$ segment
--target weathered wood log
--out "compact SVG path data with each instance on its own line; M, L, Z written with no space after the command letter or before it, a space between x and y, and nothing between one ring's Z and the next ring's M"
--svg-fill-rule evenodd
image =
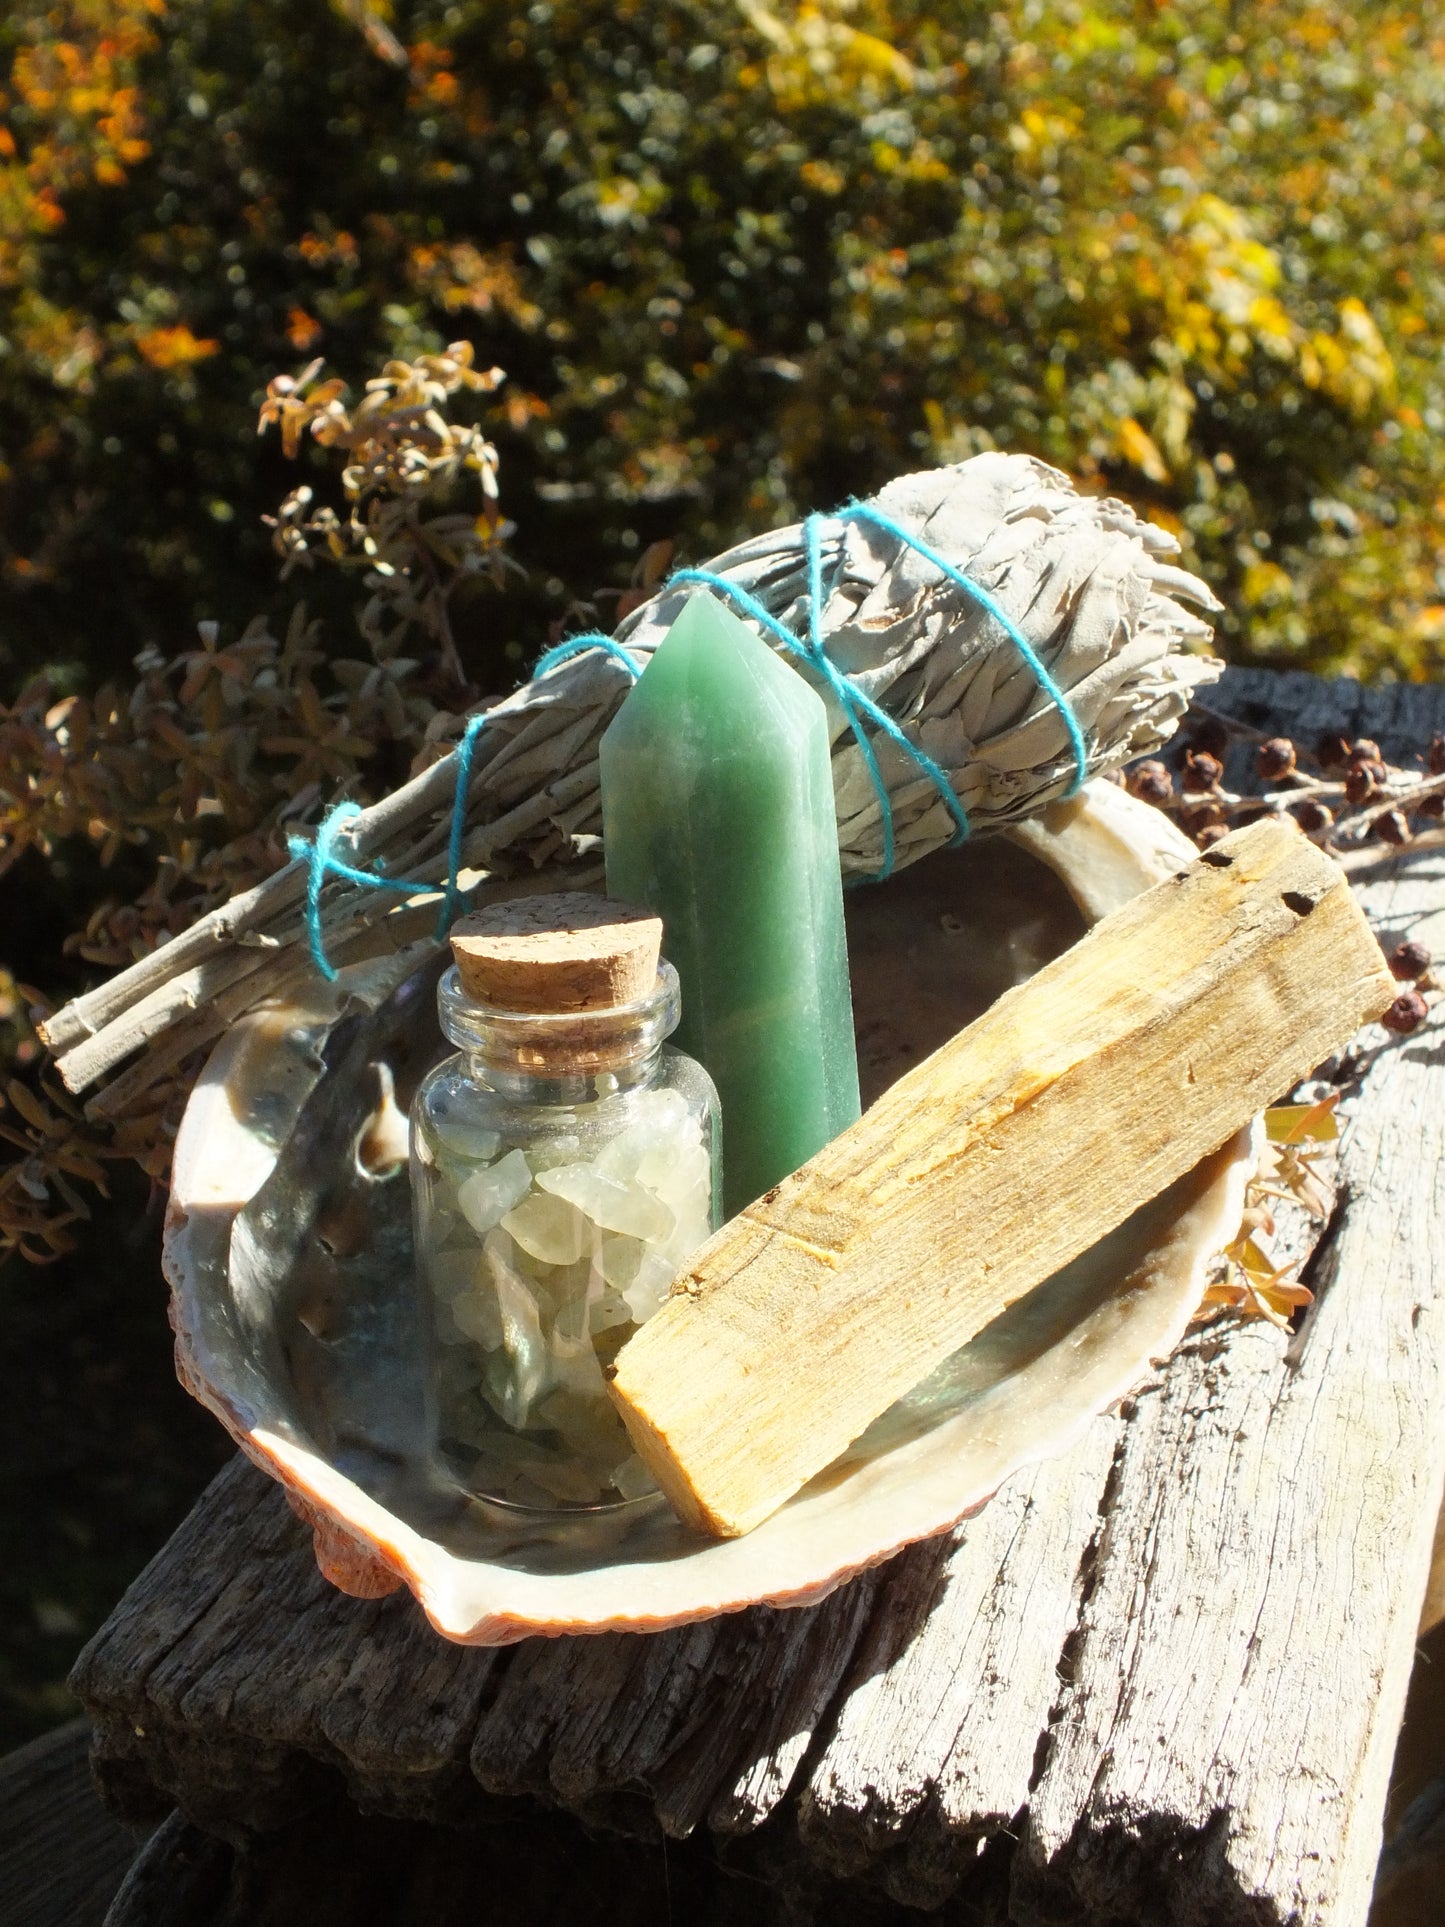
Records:
M1338 1209L1308 1279L1319 1296L1296 1336L1225 1320L1198 1332L1120 1414L1104 1416L1068 1455L1015 1477L979 1516L804 1612L753 1611L669 1634L533 1642L491 1653L445 1646L402 1594L378 1603L339 1599L314 1574L308 1533L262 1476L238 1462L128 1597L82 1659L75 1681L94 1713L102 1784L130 1813L155 1818L178 1802L213 1826L279 1828L328 1811L337 1774L369 1811L461 1819L536 1798L629 1833L705 1829L743 1868L771 1881L845 1871L919 1907L952 1896L949 1919L1097 1927L1209 1921L1211 1927L1362 1927L1445 1467L1445 1030L1438 1019L1403 1043L1373 1033L1330 1068L1346 1109ZM1394 754L1445 728L1445 690L1230 672L1217 705L1266 732L1368 734ZM1388 944L1410 934L1445 955L1445 853L1378 850L1359 889ZM769 1919L766 1893L750 1883L758 1920Z
M1286 819L1266 819L1221 840L1197 863L1120 908L894 1085L860 1120L704 1244L665 1306L619 1352L610 1390L639 1452L683 1520L727 1537L750 1531L833 1459L877 1416L1020 1297L1098 1241L1215 1149L1393 1001L1398 988L1340 870Z
M229 1887L234 1874L234 1854L222 1840L193 1826L178 1813L172 1813L155 1831L134 1858L105 1915L102 1927L222 1927ZM250 1927L260 1927L252 1913Z
M703 1842L635 1842L590 1835L570 1817L525 1807L495 1826L453 1830L360 1814L339 1797L309 1819L233 1848L171 1816L141 1856L106 1919L105 1927L416 1927L471 1927L496 1919L536 1927L672 1927L899 1927L897 1910L876 1894L846 1890L802 1871L777 1888L722 1867ZM93 1927L89 1923L56 1920L45 1927Z
M801 1837L812 1858L836 1874L872 1875L913 1906L942 1903L971 1874L981 1851L1027 1811L1030 1785L1059 1688L1059 1661L1079 1612L1089 1559L1124 1426L1111 1414L1097 1421L1077 1450L1019 1474L963 1533L909 1552L890 1576L888 1611L874 1616L855 1655L849 1686L799 1804Z
M1198 1918L1237 1918L1243 1895L1268 1896L1268 1919L1357 1923L1367 1914L1389 1768L1405 1695L1445 1462L1445 1058L1434 1029L1398 1045L1348 1054L1336 1071L1350 1107L1339 1172L1343 1200L1312 1273L1318 1300L1297 1338L1260 1327L1194 1339L1156 1395L1138 1400L1116 1475L1105 1552L1077 1629L1054 1732L1015 1866L1015 1890L1033 1912L1064 1904L1107 1916L1116 1894L1138 1909L1141 1882L1172 1852ZM1419 749L1441 723L1442 691L1350 691L1298 678L1299 705L1286 724L1306 743L1329 727ZM1360 881L1362 900L1389 942L1409 933L1445 951L1445 861L1437 850L1412 861L1381 849ZM1250 722L1268 717L1273 678L1235 677L1227 706Z
M8 1927L99 1927L139 1844L100 1803L86 1767L90 1733L85 1721L77 1719L0 1758L0 1920Z

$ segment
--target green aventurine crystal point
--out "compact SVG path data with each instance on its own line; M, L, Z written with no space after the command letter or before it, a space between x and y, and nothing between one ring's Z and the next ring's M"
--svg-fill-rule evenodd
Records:
M860 1115L860 1105L826 711L818 695L720 601L701 591L688 601L600 742L601 787L608 894L648 906L664 919L663 949L681 979L682 1019L674 1041L710 1071L721 1098L724 1207L729 1217L789 1174Z

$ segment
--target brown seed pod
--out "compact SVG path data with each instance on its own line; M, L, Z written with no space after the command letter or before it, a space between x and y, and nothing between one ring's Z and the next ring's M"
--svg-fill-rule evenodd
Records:
M1430 967L1432 959L1429 949L1417 940L1412 939L1401 942L1388 957L1388 965L1395 978L1404 981L1412 981L1424 976Z
M1345 790L1348 800L1355 805L1367 803L1379 795L1381 786L1386 779L1385 767L1377 760L1367 760L1350 766L1345 779Z
M1427 768L1432 775L1445 774L1445 734L1437 732L1433 736L1426 757Z
M1180 785L1187 792L1199 793L1214 790L1222 774L1222 763L1213 755L1203 750L1192 750L1186 757Z
M1337 732L1326 732L1318 738L1315 748L1315 756L1321 767L1327 770L1345 766L1349 760L1352 745L1348 738Z
M1294 743L1286 737L1278 737L1269 740L1260 746L1257 755L1257 768L1259 776L1266 781L1278 780L1292 773L1296 766L1296 752Z
M1156 806L1162 806L1172 801L1174 794L1173 780L1167 766L1157 759L1150 759L1135 765L1128 775L1127 786L1130 792L1139 799Z
M1195 833L1194 839L1201 850L1207 849L1230 833L1229 825L1222 823L1206 823Z
M1418 1029L1428 1015L1428 1007L1419 990L1411 989L1401 993L1379 1020L1385 1028L1399 1035L1407 1035Z
M1380 763L1384 760L1378 743L1372 739L1360 738L1354 741L1350 748L1348 761L1354 765L1366 763Z
M1416 814L1423 819L1437 821L1445 817L1445 795L1437 793L1426 797L1417 805Z
M1292 814L1302 830L1308 835L1314 836L1328 830L1333 824L1333 812L1324 804L1314 799L1306 799L1293 809Z
M1411 840L1411 831L1407 818L1400 810L1389 810L1376 819L1372 827L1372 834L1378 839L1399 847Z

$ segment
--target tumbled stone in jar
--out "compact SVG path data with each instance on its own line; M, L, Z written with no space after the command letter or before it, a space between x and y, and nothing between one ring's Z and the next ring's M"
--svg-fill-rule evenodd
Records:
M625 1180L635 1178L639 1164L650 1145L650 1140L645 1131L637 1126L629 1126L601 1145L592 1161L594 1168L608 1176Z
M596 1503L603 1497L598 1473L590 1465L576 1463L561 1456L549 1458L542 1464L531 1470L530 1477L554 1499L576 1504Z
M459 1402L468 1399L477 1392L480 1376L474 1349L469 1345L465 1351L450 1350L443 1354L438 1365L436 1381L437 1394L444 1413Z
M537 1301L544 1321L572 1305L585 1302L593 1288L593 1269L590 1252L585 1250L580 1259L572 1264L546 1262L517 1244L512 1244L514 1268L528 1285ZM589 1244L595 1243L595 1237L589 1237ZM498 1235L507 1235L499 1229Z
M670 1091L638 1093L624 1127L603 1146L593 1161L596 1169L607 1175L622 1179L636 1178L651 1185L650 1168L659 1160L668 1161L677 1142L698 1137L698 1128L679 1093Z
M586 1218L574 1205L555 1193L549 1187L525 1198L501 1220L502 1227L526 1251L546 1265L571 1265L581 1257L590 1240L591 1230ZM556 1174L542 1174L549 1179Z
M489 1350L495 1350L504 1341L504 1326L498 1299L494 1290L477 1289L464 1292L451 1299L446 1310L455 1327L467 1338Z
M708 1153L698 1137L691 1143L677 1142L666 1160L658 1153L639 1171L640 1181L647 1183L676 1213L678 1200L690 1194L700 1185L711 1187L711 1167Z
M550 1393L537 1412L538 1424L556 1432L572 1451L587 1460L600 1493L608 1478L608 1470L627 1449L626 1435L620 1419L609 1402L589 1396L579 1396L564 1387Z
M524 1153L515 1149L494 1165L475 1172L457 1187L457 1205L477 1236L484 1237L527 1193L531 1186L532 1175Z
M615 1178L586 1163L557 1168L538 1175L537 1186L557 1197L565 1199L603 1229L632 1236L646 1242L656 1242L667 1237L674 1227L673 1214L653 1194L633 1180Z
M635 1315L632 1308L620 1291L606 1288L590 1307L589 1325L592 1333L597 1334L635 1322Z
M600 1241L598 1256L598 1267L605 1284L619 1290L624 1290L634 1280L645 1246L637 1239L621 1234L605 1234Z
M490 1474L498 1478L502 1496L533 1505L555 1498L574 1503L595 1502L600 1495L598 1474L593 1468L558 1458L555 1449L520 1436L507 1436L483 1429L474 1440L486 1454Z
M439 1299L450 1299L461 1293L475 1288L482 1276L482 1256L472 1242L464 1250L442 1250L433 1252L427 1262L426 1271L434 1296Z
M673 1236L661 1247L672 1261L681 1266L709 1236L711 1224L711 1185L709 1181L676 1202L677 1222Z
M672 1259L661 1251L647 1251L642 1256L635 1278L623 1294L632 1310L635 1322L641 1324L661 1306L669 1294L676 1270Z
M528 1161L534 1173L540 1172L560 1164L576 1161L580 1154L581 1139L574 1132L556 1135L529 1143L527 1150Z
M610 1485L625 1499L639 1498L654 1492L658 1489L649 1471L639 1458L630 1453L610 1474Z
M494 1350L489 1360L486 1381L494 1395L493 1402L508 1423L518 1430L526 1425L531 1408L548 1384L550 1363L547 1343L543 1336L535 1300L523 1282L504 1262L488 1261L500 1312L502 1350L506 1358Z
M442 1300L436 1307L434 1318L434 1331L439 1344L449 1347L455 1347L473 1342L456 1322L453 1316L451 1300Z
M578 1398L595 1404L600 1411L610 1413L612 1408L607 1400L605 1383L597 1356L589 1337L584 1333L580 1339L570 1337L555 1328L549 1342L550 1376L553 1383L565 1389Z

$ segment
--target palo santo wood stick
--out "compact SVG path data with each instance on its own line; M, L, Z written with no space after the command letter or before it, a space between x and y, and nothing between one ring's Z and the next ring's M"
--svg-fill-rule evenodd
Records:
M1286 820L1269 819L1220 840L1198 862L1123 907L896 1084L860 1121L704 1244L667 1303L619 1352L611 1390L637 1449L683 1520L711 1533L733 1537L759 1524L890 1405L1012 1303L1123 1221L1289 1088L1391 1002L1397 988L1341 871Z

